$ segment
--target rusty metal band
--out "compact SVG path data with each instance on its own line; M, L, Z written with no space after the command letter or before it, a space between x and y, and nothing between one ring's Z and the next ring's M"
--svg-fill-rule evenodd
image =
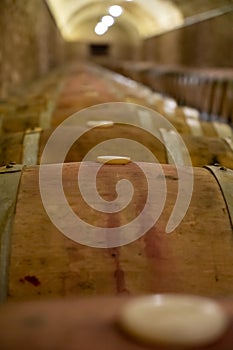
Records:
M0 241L0 302L4 302L7 298L8 286L8 268L10 260L11 233L12 231L13 221L16 203L17 197L18 188L21 176L23 165L12 165L10 164L0 168L0 187L1 195L0 218L0 226L1 230Z
M233 136L233 132L231 127L228 124L216 122L212 122L213 126L218 137L224 138L228 137L232 137Z
M222 166L205 166L206 169L210 170L217 180L222 192L228 211L232 227L233 229L233 170L226 168Z
M163 139L165 148L166 148L167 158L168 164L173 164L181 166L190 166L190 159L189 159L187 150L179 134L172 130L167 130L163 128L159 128L160 132ZM168 151L171 150L174 157L172 157L170 152Z
M233 153L233 137L225 137L224 140L228 145Z
M25 132L23 143L22 159L22 163L28 165L34 165L38 164L38 160L39 144L42 128L36 128L32 130L30 129Z

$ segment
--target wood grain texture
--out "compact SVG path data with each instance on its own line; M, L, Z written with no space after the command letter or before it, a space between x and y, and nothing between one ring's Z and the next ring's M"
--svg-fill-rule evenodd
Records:
M101 350L105 349L112 350L144 350L148 349L161 350L168 349L167 347L153 346L153 347L145 345L127 336L120 328L118 324L119 315L129 299L124 297L118 298L111 298L86 298L70 300L62 300L48 301L33 303L10 303L0 307L0 340L2 349L7 350L14 350L18 348L26 350L32 349L37 350L45 350L49 349L64 350ZM219 299L218 304L230 315L230 321L229 326L224 334L215 342L205 347L195 347L196 350L208 349L211 350L231 350L233 341L233 303L232 299Z
M70 295L132 295L163 292L196 293L210 296L233 295L233 273L232 269L233 259L233 236L227 209L220 189L215 179L207 169L194 168L194 187L192 199L188 210L182 222L171 234L165 234L165 228L176 200L178 181L176 169L172 166L163 165L167 187L167 199L162 215L153 227L144 235L132 243L117 248L101 249L86 247L68 239L52 224L46 213L41 200L38 183L38 175L39 167L32 167L25 170L22 177L18 197L12 237L11 262L9 268L9 300L22 300ZM79 163L68 163L63 166L63 189L70 206L79 217L95 226L108 228L125 225L137 216L144 206L147 196L147 181L141 170L133 163L121 166L103 165L97 176L97 187L100 195L106 200L112 200L116 197L115 187L120 178L127 178L134 187L134 195L129 205L123 210L113 214L101 213L89 207L84 201L76 185ZM152 164L145 163L146 170L156 179L159 189L163 179L157 172ZM88 162L91 175L96 163ZM56 165L46 165L51 172L55 171ZM47 185L56 191L56 185L52 181ZM60 202L56 200L54 204L59 212Z
M176 128L179 133L186 134L192 134L184 115L180 108L176 108L173 114L167 113L164 108L164 100L159 99L152 102L153 98L153 93L147 88L133 81L125 82L123 77L116 79L114 73L102 71L100 67L93 70L93 66L82 66L80 70L74 72L67 70L65 74L63 87L59 96L58 100L51 94L47 95L45 90L45 96L37 95L22 101L22 103L18 105L16 110L3 117L2 128L4 132L12 132L25 131L26 129L46 125L46 129L51 123L51 126L56 127L67 118L75 113L92 106L105 103L120 102L126 102L143 106L161 114ZM201 127L204 136L217 137L217 133L211 122L200 121ZM151 122L153 128L155 128L158 122L155 113L155 118ZM51 102L56 105L53 114L50 106ZM119 111L119 119L122 115L122 111ZM46 122L43 121L44 118L49 120ZM59 85L60 81L56 83Z
M52 126L56 126L60 125L63 121L75 113L79 112L83 109L99 104L106 103L120 102L125 103L131 103L137 105L143 106L150 109L156 113L157 112L170 122L176 129L178 133L192 135L192 131L191 131L183 114L179 110L174 112L174 115L170 115L163 110L165 109L161 105L161 100L154 104L149 104L145 98L141 98L134 96L130 96L129 92L119 98L115 95L109 95L105 94L98 97L86 97L85 94L74 95L72 100L69 95L67 103L67 98L61 98L61 104L57 106L52 118ZM218 137L215 129L212 123L208 122L200 121L201 128L204 136L211 137ZM156 124L157 126L158 121L155 113L153 123L155 128ZM119 113L119 118L122 116L120 111ZM110 120L112 115L109 115Z
M89 151L102 142L112 140L119 138L138 142L140 145L129 143L125 144L121 142L114 143L114 147L110 148L111 143L106 144L102 149L102 155L121 155L130 156L132 161L155 162L156 160L162 164L168 163L167 153L164 145L158 139L148 132L139 127L120 124L116 123L113 127L106 129L96 128L89 131L85 125L80 125L76 126L77 132L83 134L72 146L66 156L65 162L75 162L82 161ZM219 138L200 137L189 135L181 135L189 153L193 166L200 166L211 165L218 163L223 166L233 169L233 153L228 144L223 140ZM5 164L11 161L18 163L22 163L23 155L23 145L24 133L9 133L1 137L1 144L0 153L1 165ZM40 144L38 158L39 163L45 146L54 129L49 129L42 132L40 139ZM55 163L59 162L59 158L56 153L49 158L49 163ZM89 159L95 161L100 151L93 152ZM64 132L69 132L69 128L64 128ZM147 147L147 153L141 146ZM60 143L63 144L63 138L61 138Z

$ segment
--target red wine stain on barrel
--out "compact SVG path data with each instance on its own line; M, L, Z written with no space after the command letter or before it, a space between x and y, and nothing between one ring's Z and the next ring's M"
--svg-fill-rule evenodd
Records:
M30 283L34 286L36 287L40 285L40 283L39 279L35 276L26 275L28 276L24 276L24 278L20 278L19 280L21 283L25 283L25 281L29 282Z
M162 249L163 246L162 245L161 239L157 233L156 235L154 231L150 230L151 231L148 231L144 237L145 247L146 254L149 259L157 260L156 261L157 264L159 260L160 261L161 261L163 256Z
M109 251L113 259L114 259L115 265L114 277L116 281L116 284L117 294L130 294L126 287L125 280L125 276L124 272L121 268L120 263L120 258L119 260L120 254L119 249L117 248L110 248Z
M167 292L172 291L180 291L179 282L179 275L178 270L179 261L174 257L172 249L172 244L170 240L171 236L167 235L162 229L155 225L151 230L146 233L143 238L144 244L144 250L147 260L147 271L150 275L150 292L155 293Z
M113 247L115 248L108 248L108 250L111 256L114 260L115 266L114 276L116 283L116 288L117 294L130 294L126 287L125 280L125 274L121 267L120 262L120 252L118 247ZM117 215L109 215L108 217L108 221L109 227L119 227L120 225L120 221ZM120 245L120 240L119 242L119 247ZM107 239L108 241L108 236L107 235ZM112 241L110 240L109 240L110 243Z

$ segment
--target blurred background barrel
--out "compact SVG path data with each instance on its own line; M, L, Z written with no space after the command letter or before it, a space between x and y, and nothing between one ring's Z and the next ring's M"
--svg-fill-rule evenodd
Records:
M134 125L123 124L117 122L108 127L98 126L97 120L97 126L91 129L87 122L81 126L78 122L76 126L68 127L63 127L63 132L68 134L72 132L74 128L80 136L70 148L64 160L66 162L79 162L85 159L86 154L90 151L97 145L106 141L118 139L132 140L138 143L128 143L126 148L122 142L115 143L111 148L111 143L107 143L98 150L92 152L88 159L89 160L95 161L99 155L118 155L131 157L132 161L149 162L158 162L163 164L176 162L180 165L189 165L189 161L186 159L184 147L186 147L193 166L201 166L217 164L233 169L233 151L232 144L229 139L187 135L182 133L179 138L172 129L157 129L155 125L151 129L151 133L142 128L144 123L140 124L135 116ZM56 129L43 130L38 128L28 130L24 133L20 132L16 133L8 133L1 138L1 147L0 151L1 159L1 165L13 162L31 165L39 164L44 148L52 134ZM59 151L50 156L49 163L57 163L59 159ZM176 158L173 162L169 153L168 147L173 147L176 151ZM142 149L142 145L147 148L148 152ZM161 141L158 138L160 135Z

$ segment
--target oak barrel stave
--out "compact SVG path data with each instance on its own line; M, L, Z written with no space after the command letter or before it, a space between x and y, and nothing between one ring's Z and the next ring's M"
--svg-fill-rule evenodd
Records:
M233 243L232 229L226 204L217 181L207 169L194 168L195 181L191 203L183 220L172 234L165 234L165 228L175 202L178 183L176 169L169 165L163 165L167 184L167 201L162 215L154 226L143 236L132 243L117 248L101 249L88 247L72 241L62 234L51 222L46 213L41 200L38 182L39 167L24 168L19 189L10 248L11 256L9 267L8 300L23 300L70 295L131 295L166 292L192 293L210 296L231 296L233 291L232 277ZM106 201L115 199L115 186L120 177L130 179L135 189L133 200L125 210L115 214L99 213L89 208L81 198L79 190L76 190L78 163L68 163L63 166L63 187L70 206L81 218L95 226L111 227L120 226L127 223L139 214L146 200L147 188L147 181L136 165L114 166L106 165L102 167L97 180L99 193ZM159 189L162 179L153 168L153 164L143 164L151 175L155 177ZM96 167L96 163L88 162L86 165L90 175ZM58 165L42 165L53 173ZM47 185L56 193L56 188L53 181ZM55 204L59 214L59 200ZM185 173L188 168L182 168Z
M168 163L168 155L166 149L166 144L164 145L155 137L147 131L135 126L115 123L114 126L106 129L96 128L89 131L87 126L77 126L77 131L83 134L73 145L65 158L65 162L75 162L82 161L90 149L104 141L117 138L133 140L139 143L140 146L134 144L125 146L120 142L111 150L109 144L102 148L105 155L121 155L130 156L133 161L143 161L152 162L157 161L163 164ZM217 163L228 168L233 168L233 151L228 144L224 140L219 138L201 137L189 135L181 135L189 153L193 166L200 166L209 165ZM1 152L0 156L1 162L1 166L15 160L16 163L24 163L24 154L25 150L24 141L26 133L9 133L1 137ZM39 131L39 138L37 154L34 156L37 161L35 164L39 163L45 146L49 139L55 129ZM50 163L55 163L60 162L59 154L51 155L48 161ZM99 154L96 150L88 160L95 160ZM142 150L141 145L145 146L156 158L155 160L152 155ZM177 147L177 153L181 154L182 150ZM64 132L69 133L69 128L64 128ZM33 154L33 149L30 150Z

